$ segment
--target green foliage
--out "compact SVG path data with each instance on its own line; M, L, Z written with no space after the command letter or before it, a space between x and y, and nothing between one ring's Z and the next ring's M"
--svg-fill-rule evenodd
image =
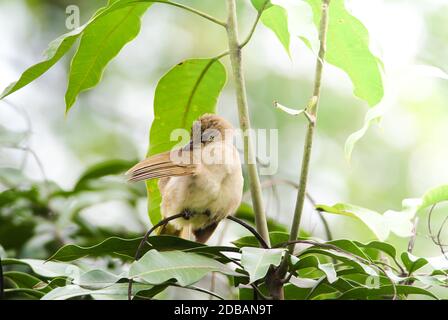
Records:
M134 6L121 9L112 12L90 23L83 32L79 47L71 63L68 86L65 98L66 104L66 111L70 110L80 92L96 86L99 82L105 67L121 50L126 44L134 39L138 34L140 30L140 18L151 4L139 4Z
M388 211L383 214L353 205L340 203L333 206L317 205L318 210L354 218L365 224L379 240L366 243L345 239L323 241L302 232L295 252L285 253L289 238L288 227L268 218L272 249L261 248L256 237L251 235L233 241L233 246L210 246L171 236L152 236L147 239L142 258L132 261L142 239L140 235L92 225L83 218L82 211L99 203L120 200L135 209L138 201L146 196L142 187L124 184L122 173L136 162L125 160L108 160L89 167L78 179L72 188L65 190L50 181L42 183L30 181L17 170L2 170L2 186L7 188L0 193L0 254L3 264L7 298L55 300L72 299L127 299L129 280L134 282L132 293L135 299L151 299L172 285L205 292L193 285L213 272L221 272L238 290L240 299L253 299L255 288L268 297L270 293L266 286L268 271L278 266L285 257L290 281L284 287L286 299L406 299L410 294L438 299L429 287L445 288L448 280L448 263L445 256L428 258L415 256L384 242L393 233L404 238L412 235L413 220L417 212L448 200L448 185L429 190L421 199L405 200L402 211ZM41 76L65 55L80 37L79 47L72 60L66 97L67 111L72 107L80 93L97 85L107 65L140 32L140 19L152 1L111 0L82 27L60 37L50 44L44 61L26 70L19 79L4 91L0 99L20 89ZM149 156L183 145L171 139L173 129L190 129L193 121L203 114L215 112L218 98L226 82L226 71L219 59L227 54L210 59L189 59L176 65L161 78L156 89L154 103L154 120L151 126ZM331 0L326 60L347 73L353 83L355 95L373 106L379 103L383 96L380 62L369 50L368 32L362 24L346 10L343 0ZM252 0L262 23L274 32L289 55L290 38L287 10L266 0ZM160 194L155 180L147 183L149 198L149 216L153 224L160 222ZM381 116L380 109L372 109L366 117L364 127L349 138L346 145L346 155L350 156L355 144L365 133L370 124ZM242 204L235 216L255 225L254 212L248 204ZM6 145L21 145L24 133L3 135ZM307 0L312 8L316 26L320 21L321 1ZM284 111L297 115L304 112L277 105ZM39 252L32 246L36 241L39 245ZM146 227L139 221L142 230Z
M325 205L317 205L316 209L324 212L346 216L358 219L364 223L375 235L378 239L383 241L387 239L391 232L403 237L411 236L413 227L412 222L414 216L414 212L402 212L388 211L382 215L379 213L372 210L348 204L340 203L330 207Z
M231 275L239 275L228 267L212 259L193 253L189 253L178 251L159 252L155 250L150 250L138 261L134 262L131 266L129 273L130 278L139 278L151 284L160 284L171 279L176 279L180 285L185 286L195 283L209 273L213 271Z
M250 277L250 282L252 283L264 277L267 273L271 265L274 266L278 266L280 263L285 250L281 249L268 249L248 247L243 247L241 250L242 253L241 258L241 263L245 270L249 273Z
M45 73L66 54L73 45L84 29L85 25L81 27L60 37L52 42L50 44L45 54L45 60L27 69L21 76L17 81L9 85L0 96L0 100L4 98L27 85L38 78Z
M355 96L366 101L371 106L378 104L383 97L384 93L380 64L379 59L372 54L369 49L369 40L368 31L361 22L347 11L344 4L344 0L332 0L329 9L329 24L327 38L327 47L326 60L330 63L346 72L353 83ZM307 0L313 11L315 25L319 27L321 16L321 1L313 0Z
M160 79L156 89L154 101L154 120L151 127L150 136L150 144L148 156L169 150L179 144L178 137L170 137L174 129L184 129L190 131L193 122L200 116L205 113L214 113L219 95L226 82L226 72L223 65L217 59L192 59L179 63ZM161 196L155 179L147 182L148 198L149 203L148 208L150 218L152 223L155 224L161 220L160 207ZM183 141L185 145L189 141Z
M252 4L257 11L261 13L260 20L265 26L273 31L285 49L288 55L290 55L290 36L288 24L288 14L286 10L281 6L272 4L270 0L251 0Z

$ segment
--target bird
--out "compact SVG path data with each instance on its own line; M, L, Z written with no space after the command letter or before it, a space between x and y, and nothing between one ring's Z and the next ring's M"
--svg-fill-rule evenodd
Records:
M168 232L179 236L186 237L185 231L191 229L197 242L204 243L211 237L220 222L230 215L234 215L241 203L244 183L239 153L233 142L235 131L232 125L224 118L215 114L204 114L193 123L190 133L190 142L183 147L151 156L138 163L127 172L128 180L133 182L159 178L158 185L161 195L161 213L164 219L183 212L183 217L171 221L169 227L172 231Z

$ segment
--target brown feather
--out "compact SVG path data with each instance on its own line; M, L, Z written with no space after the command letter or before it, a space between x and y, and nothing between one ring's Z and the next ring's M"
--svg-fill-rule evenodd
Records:
M133 182L152 179L163 178L177 176L186 176L195 174L197 169L197 165L191 163L191 164L176 163L171 160L171 152L165 152L150 157L140 162L133 167L126 173L129 181Z

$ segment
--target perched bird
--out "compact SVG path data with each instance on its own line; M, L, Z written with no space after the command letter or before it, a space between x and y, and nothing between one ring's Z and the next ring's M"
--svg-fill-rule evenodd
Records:
M181 213L185 213L185 218L174 219L170 225L180 234L190 226L197 241L203 243L209 239L221 220L235 213L241 202L243 187L243 179L239 154L233 143L234 130L231 124L222 117L212 114L205 114L194 122L190 136L190 143L182 148L152 156L140 162L128 171L129 181L139 181L160 178L158 185L162 197L161 206L161 213L165 218Z

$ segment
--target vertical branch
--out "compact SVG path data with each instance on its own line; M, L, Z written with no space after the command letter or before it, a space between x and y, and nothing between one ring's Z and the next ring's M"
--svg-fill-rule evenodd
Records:
M235 0L227 0L228 15L227 30L231 64L235 83L238 109L240 127L244 133L244 160L247 165L251 194L255 215L256 226L258 232L269 246L269 236L266 217L264 211L261 187L256 164L256 160L251 137L250 132L251 127L250 123L245 82L242 67L241 46L238 39L238 30Z
M330 0L322 0L322 11L319 32L320 47L316 63L314 88L312 102L307 111L310 115L310 119L307 130L305 141L300 178L300 183L294 215L293 221L290 234L290 240L292 241L296 240L299 232L302 213L306 196L306 192L311 155L315 128L316 126L317 114L321 90L321 85L325 54L326 52L326 43L329 15L329 8ZM291 252L294 248L294 243L288 247Z
M0 257L0 300L3 300L4 296L4 283L3 270L1 256Z

